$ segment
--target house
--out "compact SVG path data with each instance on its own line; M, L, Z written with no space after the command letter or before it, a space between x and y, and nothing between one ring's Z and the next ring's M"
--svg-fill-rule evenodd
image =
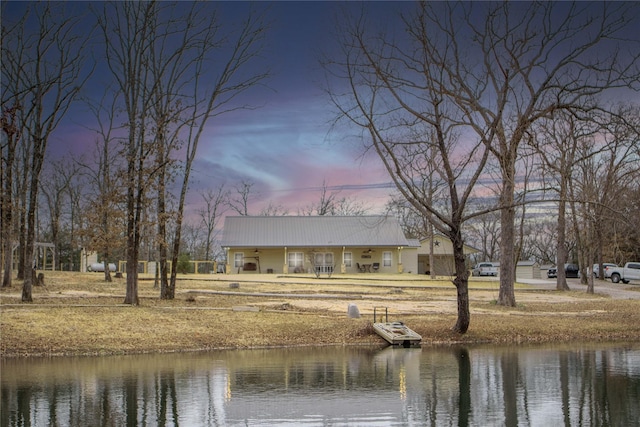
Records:
M225 220L221 245L226 253L227 273L278 273L282 274L301 273L343 273L376 272L386 273L417 272L417 242L407 240L397 219L386 216L229 216Z
M453 245L450 239L443 235L439 234L433 234L433 267L430 262L431 246L431 238L421 239L417 254L418 274L431 274L432 268L436 276L450 276L455 273L455 269L453 253ZM464 245L464 253L466 257L480 252L479 250L468 245Z

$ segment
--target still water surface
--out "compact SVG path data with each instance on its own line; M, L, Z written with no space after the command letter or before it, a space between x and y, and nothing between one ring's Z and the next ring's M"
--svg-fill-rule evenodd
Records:
M328 426L354 425L373 426L471 425L540 426L556 425L609 426L640 426L640 343L610 347L458 347L405 349L356 347L336 347L229 351L183 354L82 358L2 360L0 426L178 426L268 426L305 425Z

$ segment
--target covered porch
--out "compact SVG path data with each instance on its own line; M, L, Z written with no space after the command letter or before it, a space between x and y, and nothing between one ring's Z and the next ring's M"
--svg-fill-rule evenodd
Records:
M310 248L298 246L299 247L259 248L225 248L227 262L226 269L227 273L236 274L342 274L377 273L395 274L406 272L416 273L417 269L415 258L416 248L400 247L381 247L377 248L359 247L332 247Z

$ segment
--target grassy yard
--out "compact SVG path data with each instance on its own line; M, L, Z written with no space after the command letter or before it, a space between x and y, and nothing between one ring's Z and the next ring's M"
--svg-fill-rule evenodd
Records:
M34 288L34 303L26 304L20 302L21 285L15 281L14 287L0 291L0 355L7 357L35 355L81 355L189 351L225 348L250 348L275 346L385 344L372 330L373 308L387 307L390 320L402 320L423 337L423 345L457 343L591 342L640 340L640 300L616 300L600 295L588 295L582 291L563 292L535 290L526 285L516 285L517 308L497 306L498 284L495 280L474 280L470 283L471 325L467 334L459 335L450 331L456 320L456 290L448 279L432 280L422 276L386 276L374 274L317 279L309 276L281 276L187 275L179 278L176 299L168 301L160 300L152 278L143 277L139 284L140 307L124 306L125 280L119 278L107 284L100 273L45 272L45 287ZM358 319L347 318L348 303L355 303L363 316Z

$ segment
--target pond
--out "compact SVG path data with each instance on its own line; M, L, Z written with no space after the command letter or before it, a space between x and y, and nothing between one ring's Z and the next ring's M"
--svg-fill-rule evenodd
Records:
M640 343L613 346L519 347L424 347L415 349L355 347L334 347L228 351L151 355L38 359L7 359L2 361L0 426L87 426L92 425L169 426L267 426L298 425L321 426L361 425L372 426L465 425L566 425L621 426L636 425L640 419Z

